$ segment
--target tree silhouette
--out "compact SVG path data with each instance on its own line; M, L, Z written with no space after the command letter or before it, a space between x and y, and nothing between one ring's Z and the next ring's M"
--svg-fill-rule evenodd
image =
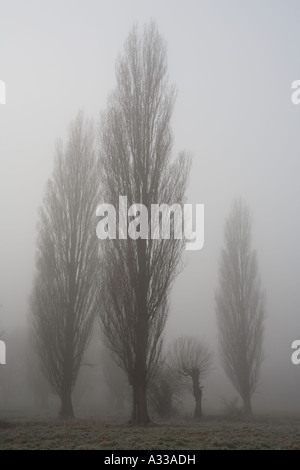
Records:
M200 418L202 415L202 396L203 386L200 384L203 379L209 372L211 368L213 359L213 354L205 344L197 338L188 336L181 336L173 341L170 346L169 353L169 362L175 370L176 369L183 377L189 377L192 381L192 386L195 403L194 418Z
M73 418L72 391L76 381L82 358L89 340L97 308L97 286L99 270L97 254L98 240L95 233L95 209L99 200L98 167L93 148L94 142L94 133L92 123L86 121L80 112L71 125L66 147L58 145L53 175L48 182L42 207L39 214L39 230L37 258L37 273L34 285L31 302L33 318L33 326L36 345L42 364L44 372L54 392L58 394L61 400L60 417L65 418Z
M109 101L107 111L103 114L100 136L102 179L105 201L118 207L119 195L128 196L128 206L134 203L144 204L149 210L152 204L183 204L189 169L189 161L183 154L174 161L171 160L172 138L170 124L176 92L168 84L166 52L166 45L153 22L146 26L141 36L135 27L127 39L123 54L118 61L116 70L117 86ZM161 352L163 332L168 313L168 298L172 284L178 272L184 241L174 237L170 240L138 238L134 240L128 239L103 240L102 277L101 320L108 347L113 351L117 361L127 374L133 393L132 423L145 424L149 422L146 391L149 380L157 364Z
M224 233L225 239L225 245L221 253L219 271L219 287L216 294L216 307L222 360L225 372L242 398L244 405L245 414L252 414L251 397L256 388L263 356L262 348L265 312L265 297L261 285L258 269L256 254L251 247L251 219L249 209L241 199L236 199L233 204L231 211L226 221Z

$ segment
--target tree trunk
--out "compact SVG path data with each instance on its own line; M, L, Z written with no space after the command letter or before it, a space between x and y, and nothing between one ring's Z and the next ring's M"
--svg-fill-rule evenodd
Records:
M132 386L133 390L133 406L132 411L131 424L146 426L150 421L147 409L147 356L148 330L147 294L147 284L146 255L146 241L143 239L137 239L137 247L139 271L139 277L136 290L138 310L138 316L136 342L135 353L135 364L133 374ZM143 202L145 199L144 195Z
M194 418L197 419L202 417L202 391L203 390L199 389L199 393L195 398L195 403Z
M150 421L147 409L147 363L146 348L147 338L146 334L147 324L142 316L140 323L138 338L138 345L136 349L135 365L131 382L132 388L132 398L133 400L132 415L130 423L137 425L147 425Z
M60 397L61 399L61 407L60 411L59 416L62 419L68 420L69 419L74 419L74 415L72 401L72 394L71 387L66 386L62 392Z
M140 377L136 377L133 383L132 387L133 395L132 394L133 401L132 414L130 422L131 424L144 426L149 424L150 420L148 415L147 406L147 391L146 382L142 381Z
M199 370L197 369L193 369L191 373L191 376L193 384L193 393L195 400L195 402L194 419L198 419L202 417L202 387L200 387L199 382Z
M244 414L248 416L251 416L252 414L252 408L250 394L249 392L246 392L243 397L244 409Z
M132 386L132 397L133 401L132 414L130 424L146 426L150 421L147 409L147 362L146 349L147 337L145 332L147 327L147 325L143 318L141 318L138 339L138 345L136 350L135 365L131 382Z

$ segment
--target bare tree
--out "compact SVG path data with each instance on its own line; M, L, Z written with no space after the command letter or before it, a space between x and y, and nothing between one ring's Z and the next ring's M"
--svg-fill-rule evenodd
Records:
M151 407L158 416L163 419L170 419L172 415L176 412L176 407L180 402L185 386L180 375L177 370L171 367L167 363L159 367L151 379L148 392L149 400Z
M139 202L150 209L151 204L183 204L190 162L182 153L175 161L171 161L172 137L170 123L175 97L174 88L168 86L166 46L155 25L151 22L141 36L134 27L125 44L124 53L118 61L116 70L117 86L109 101L108 108L102 117L100 133L101 164L105 202L118 206L120 194L128 197L128 205ZM103 241L101 320L107 343L127 375L133 391L133 405L131 423L144 424L149 422L146 393L147 385L161 353L162 336L168 312L168 296L173 282L178 272L184 241L174 237L170 240L144 238L140 236L135 240L129 238ZM171 218L174 222L174 212Z
M64 149L62 144L58 144L56 159L53 174L47 184L43 205L39 213L39 230L37 258L37 272L32 297L33 326L37 349L47 378L54 392L58 394L61 400L60 417L65 418L73 418L72 392L86 347L89 340L96 312L97 296L98 268L99 262L97 258L98 240L95 234L95 211L99 198L98 164L94 154L94 132L92 123L85 120L81 112L70 127L67 145Z
M233 204L231 211L226 221L224 234L225 238L225 245L221 253L219 271L219 287L216 294L216 306L222 361L226 373L243 400L245 414L252 414L251 399L252 395L256 388L263 356L262 348L265 312L264 310L265 298L258 272L256 253L251 247L251 219L249 209L241 199L236 199Z
M168 360L171 365L184 377L190 377L192 381L193 394L195 401L194 419L200 418L202 415L202 396L203 386L201 386L201 382L203 379L209 372L211 368L213 359L213 354L205 344L197 338L188 336L181 336L172 342L169 349Z

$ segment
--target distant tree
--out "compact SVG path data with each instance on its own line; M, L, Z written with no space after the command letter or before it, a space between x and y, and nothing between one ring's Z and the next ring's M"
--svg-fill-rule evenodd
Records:
M129 389L128 379L122 368L119 367L113 359L111 351L104 347L101 352L101 361L103 376L109 391L109 401L113 411L122 412L124 411L126 399L128 399L128 387Z
M103 186L105 201L118 208L120 195L127 196L128 207L135 203L142 204L150 210L152 204L183 204L189 171L189 161L182 154L177 160L171 161L172 137L170 125L175 96L174 89L168 85L166 46L155 25L151 23L140 36L135 27L126 41L124 53L118 61L116 70L117 86L110 98L107 111L103 115L100 133L100 149ZM162 348L162 336L168 313L168 298L172 284L179 270L181 257L185 242L180 239L146 239L138 235L137 240L130 238L103 241L102 273L102 293L100 315L103 330L107 344L126 373L133 392L132 423L146 425L149 421L147 402L147 387L158 362ZM135 222L139 231L138 216ZM173 230L175 224L172 212Z
M37 274L34 284L31 303L33 318L33 326L37 350L43 366L43 370L54 392L58 394L61 400L60 417L65 418L73 418L72 392L81 364L82 358L89 341L97 308L97 290L99 261L97 256L98 240L95 234L95 210L99 201L98 165L94 153L94 133L92 123L85 120L81 112L70 127L67 145L64 149L61 143L58 147L53 174L47 184L43 205L39 214L39 229L37 260Z
M225 245L221 253L219 271L219 287L216 293L216 306L222 362L226 373L243 400L245 414L252 414L251 398L256 388L263 356L262 348L265 312L265 297L258 272L256 253L251 247L251 219L249 209L241 199L236 199L233 204L230 214L226 221L224 234L225 238Z
M203 379L209 372L211 368L213 359L213 354L205 344L195 337L185 336L181 336L173 341L170 346L169 353L169 362L182 376L191 378L192 384L193 394L195 401L194 419L200 418L202 415L202 395L203 387L201 383Z
M184 389L184 385L182 379L177 370L174 369L165 364L165 365L159 368L158 369L151 379L148 392L150 405L155 413L162 419L170 419L176 410L175 405L179 403Z
M239 398L238 397L234 397L230 399L228 399L224 398L222 401L225 415L229 417L235 417L241 415L241 409L238 405Z

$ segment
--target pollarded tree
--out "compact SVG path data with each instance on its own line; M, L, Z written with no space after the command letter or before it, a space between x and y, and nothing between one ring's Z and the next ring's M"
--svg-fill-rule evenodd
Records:
M216 306L222 362L226 373L243 400L245 414L252 414L251 398L257 386L261 364L263 359L263 352L262 348L265 312L265 297L258 272L256 253L251 246L251 219L249 209L241 199L237 199L233 204L230 214L226 221L224 233L225 239L225 245L221 253L219 271L219 287L216 294Z
M154 23L146 26L141 36L135 27L127 39L123 54L118 61L116 70L117 86L109 101L107 111L103 114L100 132L100 149L103 187L105 202L118 207L120 195L127 196L128 207L134 204L143 204L150 212L151 204L183 204L189 170L189 160L182 155L177 160L171 161L172 139L170 124L176 92L168 84L166 46ZM115 358L127 374L133 393L133 405L131 422L135 424L145 424L149 422L146 391L151 375L156 367L162 349L162 336L168 312L168 298L172 284L178 272L184 241L171 236L171 240L146 238L141 232L139 216L135 218L137 239L129 238L103 241L102 276L102 291L100 316L108 347L113 351ZM174 214L169 218L174 220ZM119 238L125 235L121 232Z
M193 394L195 401L194 419L200 418L202 415L202 396L203 386L200 384L203 379L209 372L211 368L213 359L213 354L205 344L197 338L188 336L181 336L172 342L169 349L168 360L169 364L183 376L190 378L192 382Z
M84 353L89 341L97 308L97 288L99 268L99 261L97 256L98 240L95 234L95 210L99 201L99 174L97 160L94 154L94 132L92 122L85 121L81 112L71 125L66 147L58 146L53 174L47 184L44 200L39 215L39 230L37 258L37 272L32 295L33 330L38 353L42 362L43 370L54 392L58 394L61 400L60 417L65 418L73 418L72 393Z

